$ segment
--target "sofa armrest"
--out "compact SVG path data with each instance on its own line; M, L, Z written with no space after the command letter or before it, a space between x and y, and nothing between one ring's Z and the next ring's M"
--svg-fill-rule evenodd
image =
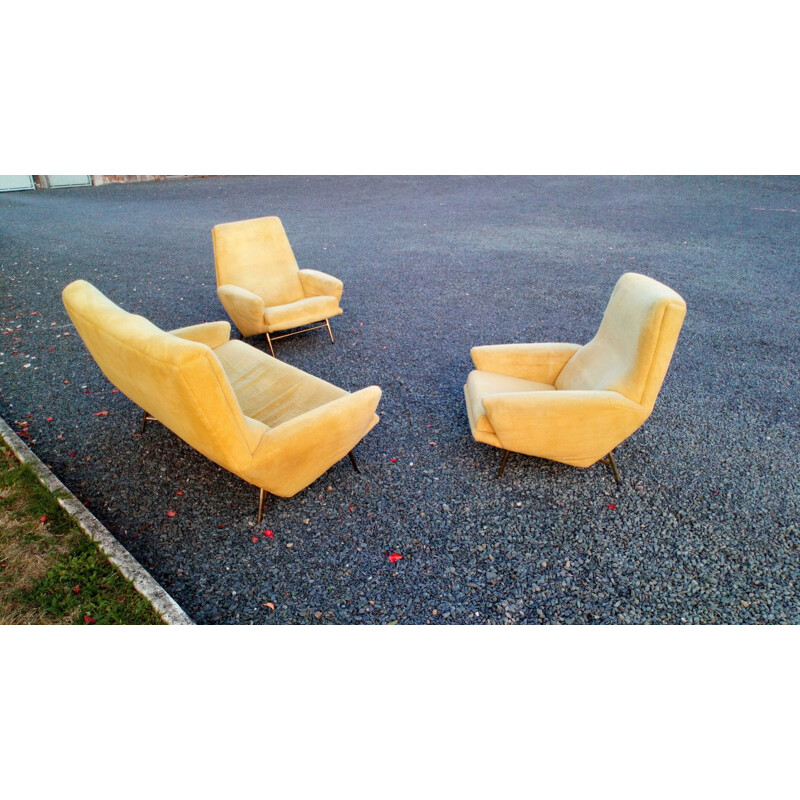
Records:
M649 414L646 408L613 391L563 391L505 393L485 396L482 401L487 417L504 448L580 466L588 466L604 456L641 426Z
M266 331L266 325L264 319L264 301L260 296L241 287L229 284L218 286L217 292L221 303L244 337L249 337Z
M171 334L187 340L202 343L213 349L230 340L230 323L226 321L216 321L218 322L205 323L181 328L169 331Z
M270 492L288 498L307 486L352 450L378 421L375 411L382 395L380 387L370 386L329 402L266 431L254 454L254 462L264 464L270 474Z
M471 349L472 360L477 369L549 384L554 384L559 374L569 359L580 349L580 345L568 343L520 343L478 346Z
M311 269L301 269L299 273L301 284L304 292L307 297L324 295L327 296L334 296L340 303L343 290L343 284L341 280L320 271Z

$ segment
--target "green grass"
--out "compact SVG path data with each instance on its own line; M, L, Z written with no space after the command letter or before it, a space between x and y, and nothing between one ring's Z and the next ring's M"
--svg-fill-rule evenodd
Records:
M44 487L28 464L20 464L5 447L0 446L0 624L164 624L151 605L121 574L96 545L58 505L57 498Z

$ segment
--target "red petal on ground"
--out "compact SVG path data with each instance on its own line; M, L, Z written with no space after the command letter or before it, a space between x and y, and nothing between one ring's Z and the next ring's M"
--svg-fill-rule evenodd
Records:
M184 490L177 490L175 493L176 496L181 496L184 494Z
M84 622L87 624L95 624L96 620L93 618L85 614L84 618Z
M268 530L265 530L263 535L268 538L274 538L274 534L272 530L270 529L266 529Z
M50 422L54 419L51 417L47 417L46 420L48 422Z
M616 504L614 503L609 503L608 505L608 509L611 510L616 510Z
M94 416L99 417L103 417L108 416L109 411L102 411L94 413Z
M69 453L70 457L70 458L74 458L76 454L75 450Z
M391 553L393 554L389 555L388 559L391 563L395 563L403 558L403 556L397 553Z
M47 515L42 515L39 520L42 524L43 523L47 521Z
M275 609L275 607L273 603L271 602L263 602L262 605L269 608L274 611Z
M395 463L399 460L396 458L392 458L389 460L393 463Z
M81 585L77 585L72 588L73 593L77 595L81 594Z
M166 513L167 516L171 518L176 516L177 514L177 512L173 510L167 510Z
M255 543L259 541L259 537L255 536L252 536L251 538L251 542Z

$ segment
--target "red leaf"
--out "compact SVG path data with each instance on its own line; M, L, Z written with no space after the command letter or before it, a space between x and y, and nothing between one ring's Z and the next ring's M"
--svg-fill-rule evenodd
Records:
M47 521L47 515L42 515L39 520L42 524L43 523Z
M616 510L616 504L614 503L609 503L608 505L608 509L611 510Z
M72 588L73 593L77 595L81 594L81 585L77 585Z
M105 410L107 411L102 411L94 413L94 416L99 417L103 417L108 416L109 411Z
M259 541L259 537L255 536L252 536L251 538L251 542L255 543Z
M272 530L270 529L266 529L268 530L265 530L263 535L266 537L271 539L274 538L274 534Z
M389 555L388 559L391 563L395 563L403 558L403 556L397 553L393 553Z
M85 614L84 618L84 622L87 624L95 624L96 620L93 618Z
M167 510L166 513L167 516L171 518L176 516L177 514L177 512L173 510Z

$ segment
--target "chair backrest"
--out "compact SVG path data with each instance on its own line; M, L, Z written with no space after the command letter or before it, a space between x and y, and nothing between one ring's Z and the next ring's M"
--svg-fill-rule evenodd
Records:
M194 448L216 463L229 469L249 461L265 426L244 416L220 363L211 349L203 344L186 340L163 331L143 317L126 312L86 281L79 280L67 285L62 294L64 304L87 348L106 377L122 392Z
M217 282L218 286L230 284L244 288L260 296L267 306L280 305L302 299L304 294L300 280L298 265L280 219L274 216L220 224L213 227L212 234Z
M621 276L614 289L595 337L575 353L562 370L555 383L556 390L615 390L651 411L669 366L686 311L686 304L681 296L665 285L649 277L635 273L626 273Z

